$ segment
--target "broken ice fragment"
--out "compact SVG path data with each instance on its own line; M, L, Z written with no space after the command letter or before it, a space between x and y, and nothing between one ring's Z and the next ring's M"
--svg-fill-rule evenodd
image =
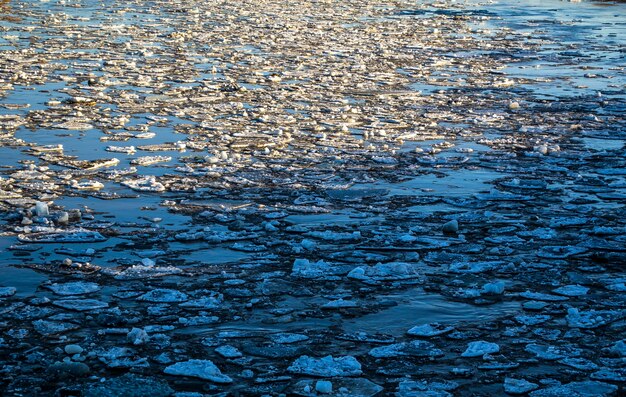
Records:
M92 293L100 290L101 288L98 284L90 282L83 282L79 281L77 282L70 282L62 284L53 284L46 287L52 290L55 294L62 295L80 295Z
M170 289L154 289L140 296L138 299L139 300L150 302L170 303L177 302L183 302L189 300L186 294L182 292Z
M210 360L193 359L186 361L176 363L165 368L164 373L171 375L186 376L195 377L211 381L217 383L231 383L232 379L226 375L222 374L218 367Z
M440 335L453 331L454 327L447 326L437 323L430 323L432 324L427 324L413 327L407 331L407 335L422 337L431 337Z
M101 301L93 299L64 299L51 302L55 305L66 309L80 311L84 311L100 309L108 307L108 303Z
M486 354L496 353L500 351L500 348L498 344L489 342L481 341L474 342L470 342L466 350L462 353L461 357L477 357L482 356Z
M529 392L538 388L539 387L537 384L529 382L523 379L518 379L506 377L504 381L504 389L506 393L514 395L525 394Z
M315 358L304 355L295 360L288 369L292 373L304 374L314 376L326 377L347 376L354 376L362 374L361 365L353 356L346 356L334 358L330 355L322 358Z

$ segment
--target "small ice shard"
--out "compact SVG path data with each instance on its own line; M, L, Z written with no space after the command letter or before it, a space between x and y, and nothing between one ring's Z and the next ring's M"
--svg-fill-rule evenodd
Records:
M134 345L142 345L150 341L150 337L144 329L138 328L132 328L132 329L127 335L127 340Z
M330 301L326 303L321 306L322 309L334 309L349 308L353 308L358 307L358 305L355 301L349 300L345 300L341 298L339 299Z
M529 392L538 388L537 384L529 382L523 379L518 379L506 377L504 381L504 389L506 393L514 395L525 394Z
M38 217L44 217L49 216L49 212L48 205L45 203L39 201L35 203L35 212Z
M334 358L330 355L322 358L315 358L304 355L295 360L287 370L294 373L323 377L352 376L357 376L361 374L361 365L353 356L346 356Z
M179 362L165 368L164 373L171 375L195 377L211 381L217 383L231 383L232 379L226 375L222 374L218 367L210 360L193 359L183 362Z
M442 231L445 233L449 234L453 234L457 233L459 229L459 225L457 220L453 219L442 226Z
M626 357L626 340L621 340L616 343L612 348L611 346L610 352L620 357Z
M188 300L188 296L184 293L176 290L168 289L154 289L140 296L138 300L150 302L168 303L183 302Z
M242 357L243 355L238 349L233 346L229 345L225 345L215 348L215 352L222 356L222 357L232 359Z
M71 345L66 345L64 348L65 353L71 355L79 354L83 352L83 348L81 346L73 344L69 344Z
M422 337L431 337L441 335L452 331L454 328L450 326L446 326L438 323L432 323L430 324L421 325L413 327L407 331L407 335Z
M156 262L148 258L143 258L141 261L142 265L146 267L150 267L150 268L155 266Z
M318 393L324 394L328 394L332 393L333 389L333 387L332 382L323 380L320 380L316 382L315 389Z
M486 354L496 353L500 351L500 348L498 344L484 341L469 342L467 349L462 353L461 357L477 357L482 356Z
M308 278L316 278L326 276L329 274L332 274L330 265L324 261L320 260L316 262L311 262L306 259L295 259L292 269L292 275L297 277Z
M489 283L484 285L481 291L481 294L496 295L500 295L504 293L505 287L505 283L502 281L496 281L498 282Z
M100 290L101 288L98 284L91 282L84 282L80 281L76 282L71 282L60 284L55 283L46 287L52 290L55 294L68 296L73 295L80 295L92 293Z

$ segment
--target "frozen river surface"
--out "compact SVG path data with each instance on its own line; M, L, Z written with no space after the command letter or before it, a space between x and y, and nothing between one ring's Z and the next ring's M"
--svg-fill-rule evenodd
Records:
M625 2L506 1L171 1L0 1L0 394L10 396L228 396L490 396L494 395L605 396L624 394L626 346L626 6Z

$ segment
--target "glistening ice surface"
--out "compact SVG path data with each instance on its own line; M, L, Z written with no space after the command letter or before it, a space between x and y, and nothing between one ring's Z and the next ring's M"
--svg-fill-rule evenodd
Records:
M503 1L242 1L0 0L0 395L7 396L440 396L529 395L533 397L623 395L626 378L626 147L626 6L623 2Z

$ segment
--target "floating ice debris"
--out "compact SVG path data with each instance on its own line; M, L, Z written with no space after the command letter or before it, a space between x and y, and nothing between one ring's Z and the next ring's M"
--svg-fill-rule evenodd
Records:
M581 254L587 252L588 250L587 248L578 246L544 246L537 252L537 256L542 258L557 259L562 259Z
M138 297L138 300L150 302L168 303L183 302L188 300L188 296L184 293L176 290L168 289L161 289L152 290Z
M370 343L389 344L395 342L395 338L391 335L376 333L378 334L371 334L359 331L352 333L343 333L336 336L337 339L350 341L362 343L365 342Z
M537 292L525 291L527 292L520 293L520 296L527 299L552 302L564 301L568 300L568 298L561 296L542 293Z
M502 281L497 281L499 282L490 283L483 285L481 293L482 294L500 295L504 293L505 287L505 283Z
M369 355L376 358L390 358L403 356L420 357L438 357L444 355L443 351L435 347L434 344L426 341L414 340L415 341L406 342L373 348L369 351Z
M49 209L47 203L37 201L35 207L35 212L37 216L42 217L49 216Z
M449 271L453 273L481 273L497 269L505 266L508 263L501 261L489 261L485 262L456 262L449 265Z
M597 369L598 365L590 361L583 358L575 357L566 357L557 361L560 363L576 369L588 371Z
M194 359L176 363L165 368L164 373L171 375L195 377L211 381L217 383L231 383L232 379L221 372L217 366L210 360L205 360Z
M354 308L359 306L356 301L349 300L345 300L341 298L339 299L333 300L326 303L321 306L322 309L335 309L350 308Z
M581 296L586 295L589 290L589 288L583 286L577 285L566 285L553 290L554 293L561 295L572 297Z
M402 380L398 385L396 396L399 397L422 397L420 396L429 397L450 397L454 395L448 392L458 389L459 384L453 381L435 382L406 380Z
M621 319L626 318L626 310L591 310L582 312L575 308L570 308L566 317L567 322L570 327L589 329L593 329Z
M39 333L45 336L62 333L80 328L78 324L66 322L41 320L37 320L33 322L34 329Z
M42 233L24 234L18 235L18 239L22 242L37 243L91 243L105 241L108 239L98 232L83 230L79 229L77 230L72 230L65 232Z
M383 389L382 387L364 378L347 378L336 378L332 379L331 385L333 391L330 395L341 396L346 396L373 397L379 394ZM316 390L317 383L322 381L317 380L300 380L292 388L293 394L309 397L318 396L320 392ZM321 385L323 390L328 390L328 385Z
M197 2L89 2L88 14L74 2L0 1L0 42L0 143L5 161L0 169L0 232L7 241L1 284L19 286L21 294L0 298L1 395L47 392L88 395L280 395L329 395L357 396L392 395L407 396L485 395L528 390L524 380L545 390L590 378L623 388L622 310L626 279L620 274L626 251L623 90L624 70L614 64L623 37L610 34L623 16L619 3L603 10L586 1L547 9L539 2L529 23L525 2L502 0L496 8L484 2L364 2ZM327 380L286 370L300 356L352 355L381 387L365 379L336 376ZM215 385L203 379L173 379L162 368L192 359L220 358L233 371L233 385ZM103 288L86 294L55 295L54 300L100 299L111 307L78 312L51 303L49 287L73 282L96 283ZM483 355L484 360L459 357L469 341L496 341L502 352ZM105 236L72 251L60 236L79 228ZM545 40L563 36L563 24L600 32L571 40ZM37 213L36 201L49 204L48 211ZM83 373L87 378L67 381L59 378ZM62 349L78 342L85 352ZM150 295L155 288L176 291L172 293ZM463 387L440 380L454 377ZM15 243L18 234L33 242ZM436 348L447 354L432 358Z
M94 128L94 126L88 123L81 122L75 121L68 121L66 122L57 124L52 127L59 129L72 130L90 130Z
M56 362L48 367L47 372L49 374L53 377L58 379L82 377L88 375L90 372L90 368L86 364L78 362L65 361L63 362Z
M518 379L506 377L504 381L504 388L505 392L509 394L516 395L526 394L531 391L536 389L539 387L536 383L529 382L523 379Z
M122 146L124 147L116 146L107 146L105 150L111 152L116 152L121 153L132 154L136 152L136 148L133 146Z
M361 240L361 234L359 231L351 232L333 232L328 230L323 232L319 231L313 231L306 233L306 235L315 238L328 241L339 242L344 242L357 241Z
M161 192L165 190L165 186L160 182L156 181L156 177L152 176L147 176L132 180L126 180L121 182L121 184L130 188L137 191L146 192Z
M612 382L622 382L626 381L626 371L623 369L614 369L604 368L591 374L591 379L596 380L600 380Z
M71 345L66 345L64 348L65 353L70 355L81 354L83 351L84 350L81 346L77 345L69 344Z
M515 316L515 319L518 323L531 326L540 324L545 322L551 319L551 316L547 315L517 315L519 316Z
M72 282L60 284L55 283L48 286L46 286L56 294L61 295L80 295L87 294L99 291L101 288L98 284L90 282Z
M614 346L610 348L610 351L620 357L626 357L626 340L619 340Z
M486 354L490 354L499 352L500 348L498 344L489 342L481 341L474 342L469 342L467 349L460 355L463 357L477 357L482 356Z
M292 275L297 277L308 278L318 278L333 274L333 270L331 265L322 260L315 262L311 262L306 259L296 259L293 264L292 271Z
M436 323L432 323L413 327L407 331L408 335L420 337L432 337L442 335L450 332L454 330L454 327L448 326L442 324Z
M133 165L147 166L150 165L164 162L168 162L172 160L172 158L168 156L143 156L132 160L130 163Z
M293 373L324 377L349 376L357 376L361 374L361 365L353 356L346 356L334 358L330 355L322 358L318 358L310 357L305 355L300 357L294 361L288 370Z
M548 388L532 391L529 395L532 397L561 397L565 396L572 397L600 397L613 395L618 389L618 387L614 385L602 382L594 381L582 381L580 382L574 382L562 385L558 385L547 387Z
M70 186L75 189L80 190L99 190L103 188L104 188L104 184L98 181L90 180L83 181L79 181L73 180L75 181L72 181Z
M131 344L136 345L142 345L150 341L150 337L145 330L144 330L140 328L134 328L126 335L127 339Z
M442 231L445 233L449 233L454 234L452 233L457 233L459 229L459 225L457 220L453 219L442 226Z
M242 357L243 355L238 349L233 346L229 345L224 345L215 349L215 352L222 356L222 357L232 359Z
M194 299L189 300L180 304L179 307L202 309L207 310L216 309L220 308L223 302L223 295L214 293L213 296L201 296L200 298Z
M276 334L270 335L270 339L275 343L283 344L287 344L296 343L309 340L308 336L303 334L287 333Z
M173 395L174 391L166 382L155 377L146 377L128 373L121 376L105 379L93 384L86 385L84 395L92 397L102 397L119 396L123 395L127 397L143 397L147 396L156 397L168 397Z
M574 348L563 346L564 347L556 346L551 346L535 344L531 344L526 345L525 350L536 355L538 358L546 360L556 360L561 359L567 357L576 357L580 355L580 350Z
M55 305L66 309L80 311L84 311L95 310L105 308L109 306L108 303L101 301L93 299L66 299L64 300L58 300L51 302Z
M16 292L16 288L12 287L0 287L0 298L4 298L9 297L15 294Z
M113 272L115 279L122 280L147 279L183 273L183 270L179 268L171 266L151 266L135 265L118 272Z

